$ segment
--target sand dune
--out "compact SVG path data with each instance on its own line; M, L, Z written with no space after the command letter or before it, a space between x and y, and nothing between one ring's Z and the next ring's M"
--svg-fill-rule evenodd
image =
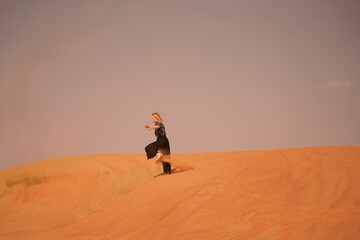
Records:
M0 239L37 239L77 239L81 240L110 239L177 239L318 239L356 240L360 238L360 147L322 147L263 151L186 154L175 154L171 157L190 164L194 169L175 173L170 176L159 176L160 170L159 166L145 159L145 154L112 154L55 159L40 162L0 172ZM32 183L29 179L35 179Z

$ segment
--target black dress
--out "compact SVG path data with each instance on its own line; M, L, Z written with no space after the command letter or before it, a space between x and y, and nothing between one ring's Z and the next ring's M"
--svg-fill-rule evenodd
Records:
M156 142L151 143L145 147L145 150L147 155L147 159L151 159L151 158L155 157L158 152L162 153L165 158L170 156L170 146L168 138L166 137L166 133L164 124L157 122L155 122L155 126L160 126L160 128L155 129L155 134L157 138ZM170 163L164 162L163 163L163 169L165 174L171 174L171 167Z

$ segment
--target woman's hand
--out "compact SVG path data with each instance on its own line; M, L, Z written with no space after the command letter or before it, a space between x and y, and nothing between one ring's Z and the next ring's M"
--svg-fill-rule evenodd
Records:
M151 127L148 125L147 125L144 127L148 130L151 130Z

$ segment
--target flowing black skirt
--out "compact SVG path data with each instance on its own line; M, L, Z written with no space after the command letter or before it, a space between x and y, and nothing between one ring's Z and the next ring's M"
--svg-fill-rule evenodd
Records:
M159 136L155 142L151 143L145 147L145 150L147 155L147 159L150 159L156 156L157 153L159 152L163 154L163 158L170 158L170 146L169 141L166 136ZM171 164L167 162L162 162L164 174L171 174Z
M165 136L159 136L156 141L146 146L145 149L147 155L147 159L150 159L156 156L157 152L159 152L163 154L165 158L170 156L170 146L168 138Z

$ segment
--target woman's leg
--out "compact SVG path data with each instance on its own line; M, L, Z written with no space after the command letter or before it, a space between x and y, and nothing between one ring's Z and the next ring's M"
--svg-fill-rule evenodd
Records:
M179 169L182 171L190 170L194 168L189 165L185 163L175 159L171 158L165 159L167 158L163 159L162 160L163 164L165 162L169 164L169 165Z
M162 162L163 168L165 174L171 174L171 165L170 164L166 162Z
M166 165L167 173L170 174L171 174L171 164L169 163L165 163Z
M158 149L157 142L152 142L154 143L151 143L145 147L145 151L147 155L147 159L150 159L155 157L158 151Z

